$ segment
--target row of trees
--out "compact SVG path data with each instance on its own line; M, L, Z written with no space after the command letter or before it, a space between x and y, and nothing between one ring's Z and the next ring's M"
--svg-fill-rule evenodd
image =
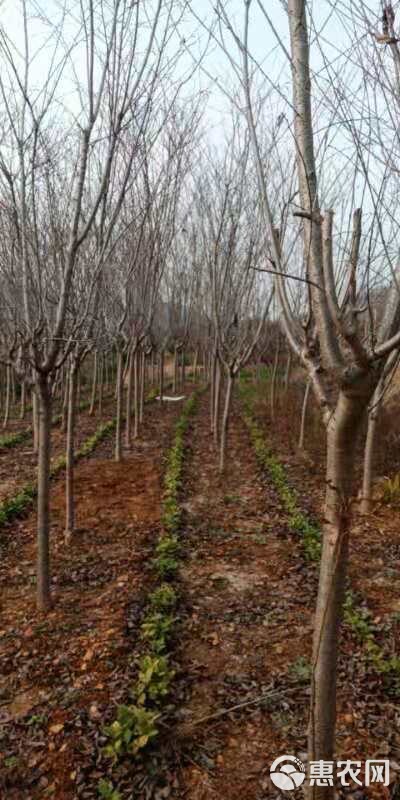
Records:
M203 129L203 99L188 82L199 63L188 70L186 57L190 44L179 35L187 7L171 0L148 5L120 0L92 0L50 20L33 16L28 0L22 0L23 47L17 47L2 28L0 40L3 149L0 161L0 268L2 315L1 340L3 365L26 387L33 387L33 406L38 408L38 607L45 610L50 604L49 515L52 409L62 373L67 409L67 538L73 534L73 456L78 377L89 354L97 353L95 370L104 370L112 351L116 364L116 461L138 433L142 412L146 369L152 369L163 397L165 352L173 353L173 390L185 376L185 352L201 365L211 385L210 426L219 448L219 466L223 471L233 386L239 371L255 353L272 361L278 321L294 358L301 363L319 405L326 431L327 469L324 539L315 626L309 745L311 760L332 760L334 749L337 645L347 567L356 447L363 419L370 408L369 449L373 453L374 419L400 346L399 227L394 212L398 196L399 51L391 4L385 3L374 19L364 3L324 3L325 18L308 10L305 0L277 4L273 17L261 0L245 0L242 21L230 14L230 7L218 0L209 19L190 13L225 54L238 83L230 98L234 110L230 129L220 146L212 148ZM265 71L252 47L252 32L265 24L281 57L279 70ZM46 79L39 78L34 65L44 57L31 49L40 24L46 32ZM334 796L329 787L310 787L311 800ZM339 45L332 32L339 25L346 43ZM368 500L368 475L363 489Z

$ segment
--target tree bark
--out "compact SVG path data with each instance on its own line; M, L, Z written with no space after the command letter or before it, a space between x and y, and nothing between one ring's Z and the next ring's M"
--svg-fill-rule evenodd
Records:
M366 440L364 453L363 476L361 511L366 514L370 512L371 508L372 495L373 467L376 439L377 427L383 396L385 376L382 376L373 395L368 414L368 423Z
M220 448L219 471L221 474L224 472L225 464L226 448L228 428L232 394L234 382L234 377L229 371L227 378L226 392L225 397L224 410L222 419L220 443Z
M38 609L44 611L48 609L51 603L50 590L50 552L49 548L50 516L49 510L50 500L50 472L51 450L51 425L52 401L48 377L40 374L36 382L39 410L39 438L38 471L37 520L37 605Z
M65 541L68 545L74 532L75 522L74 478L74 448L77 394L77 373L78 367L77 363L73 361L70 368L67 425L66 454L66 510Z
M309 396L311 387L311 383L310 378L307 382L304 393L302 408L301 422L300 429L299 440L298 445L299 449L303 449L304 445L305 435L305 427L307 411Z
M173 394L176 394L177 389L178 377L178 364L179 352L177 347L175 347L174 352L173 378L173 385L172 390Z
M131 444L131 429L132 407L132 399L133 377L134 357L134 353L131 349L128 358L127 381L126 412L125 429L125 443L127 448L129 448Z
M32 417L33 439L33 449L34 453L38 453L39 447L39 429L38 406L38 399L36 387L35 385L32 389Z
M103 412L103 404L104 382L105 371L104 368L104 356L102 353L99 357L99 373L98 406L98 414L101 419Z
M122 428L122 414L123 392L123 355L122 351L118 351L117 356L117 368L116 387L117 403L116 426L115 453L115 461L119 463L122 459L122 444L121 440Z
M349 526L353 488L355 453L358 435L368 397L346 395L341 391L327 430L327 466L323 542L314 630L313 669L311 687L309 738L309 761L332 761L334 756L336 713L336 693L338 638L342 612L348 557ZM311 786L308 793L309 800L334 800L334 788Z
M218 445L219 435L219 426L220 404L221 376L221 369L219 360L217 357L216 362L215 384L214 393L214 399L213 416L214 414L213 429L214 439L215 445Z
M68 369L65 380L65 385L63 399L63 403L61 417L61 430L64 434L67 429L68 404L69 390L69 371Z
M140 390L139 418L140 425L143 423L144 413L144 400L145 396L146 376L146 355L144 349L141 355L140 366L141 371Z
M92 416L94 412L97 384L97 375L98 371L97 356L97 349L94 353L93 372L92 384L91 401L89 411L89 415Z
M24 379L21 384L20 410L20 418L22 421L25 417L26 409L26 385Z
M275 410L276 402L275 404L277 372L279 363L280 341L280 337L278 339L275 356L272 376L271 381L270 397L271 419L274 419L275 415Z
M7 364L6 371L6 392L5 409L3 423L3 427L6 428L9 420L10 407L11 391L11 366Z
M163 404L164 384L164 349L161 349L160 354L160 367L159 386L159 390L160 402L161 406Z
M134 354L134 439L137 439L139 434L139 419L140 411L139 407L140 401L140 376L139 359L139 355L138 348L136 348Z

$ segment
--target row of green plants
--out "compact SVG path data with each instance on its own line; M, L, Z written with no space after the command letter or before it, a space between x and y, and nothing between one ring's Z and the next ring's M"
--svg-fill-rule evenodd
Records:
M300 507L298 495L288 481L285 468L266 443L264 432L257 421L253 408L254 388L245 384L240 389L244 410L244 417L261 471L268 472L288 517L289 528L301 535L305 558L311 562L318 563L321 555L322 541L321 531L317 523L310 520ZM391 682L389 688L396 693L400 690L400 659L396 656L389 656L376 640L378 630L372 619L371 613L357 601L352 591L348 590L345 595L344 612L344 620L360 643L364 646L368 662L377 673L388 676Z
M178 595L173 582L180 565L181 555L180 535L182 519L180 500L185 452L185 437L198 400L198 393L194 393L186 402L175 428L173 443L168 453L164 482L162 517L162 531L156 545L152 564L155 580L154 588L148 598L145 613L140 626L140 636L144 650L139 659L137 681L130 693L131 703L118 706L115 720L104 729L109 741L105 749L106 755L116 760L125 755L135 756L157 737L159 732L158 725L165 699L169 693L174 676L169 649L169 644L177 619L176 612ZM101 780L98 787L99 794L108 800L118 800L119 794L110 781Z
M35 482L28 483L12 497L6 499L0 503L0 527L10 522L27 511L35 498L37 493L37 487ZM101 425L92 436L88 438L76 452L75 459L77 461L89 455L97 446L111 431L115 429L116 422L113 420ZM66 464L66 458L64 454L55 460L51 467L51 477L55 477L58 473L64 469Z
M7 434L1 437L0 438L0 449L11 449L21 443L30 439L33 434L32 425L24 430L11 434ZM78 411L83 411L90 407L90 401L86 400L80 403L78 407ZM62 419L62 414L59 414L53 418L53 425L60 423Z

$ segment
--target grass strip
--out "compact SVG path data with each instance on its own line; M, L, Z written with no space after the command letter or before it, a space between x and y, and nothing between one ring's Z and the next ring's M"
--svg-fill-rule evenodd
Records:
M179 568L181 556L180 537L182 521L182 510L180 502L185 454L185 435L197 406L199 392L195 392L185 403L180 417L175 427L173 443L168 452L164 481L164 492L162 506L162 530L156 545L152 565L156 579L153 591L148 595L145 613L140 626L140 636L145 650L139 659L137 684L131 689L132 703L118 706L115 720L104 729L109 741L104 753L116 761L122 756L131 755L135 756L157 737L159 732L157 723L161 716L165 700L170 691L174 675L170 662L169 642L176 622L176 609L178 598L173 582ZM102 797L118 800L119 794L110 781L102 779L97 788Z
M316 563L320 561L322 545L322 533L318 524L310 519L300 506L297 492L289 484L285 468L266 442L264 432L256 418L253 406L256 389L247 383L242 383L239 389L244 409L244 417L260 468L269 475L287 514L289 527L301 536L304 554L307 561ZM357 640L364 646L368 662L376 673L387 677L387 688L389 692L396 695L400 694L400 658L388 654L377 640L378 628L373 622L371 613L362 603L357 601L350 588L346 592L343 613L344 622L351 628Z

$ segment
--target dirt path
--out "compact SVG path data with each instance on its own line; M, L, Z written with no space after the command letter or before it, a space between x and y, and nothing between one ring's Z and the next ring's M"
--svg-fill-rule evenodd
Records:
M199 800L213 799L248 800L267 796L269 764L279 754L304 750L304 717L301 707L304 702L305 684L298 680L311 638L313 579L296 552L296 547L286 529L274 494L260 477L246 430L237 410L231 427L227 473L222 480L218 477L215 454L208 430L208 408L206 398L193 438L193 453L188 472L190 490L187 502L187 541L189 557L183 576L184 591L188 604L188 614L178 655L190 684L179 730L183 763L177 797ZM218 711L259 697L267 694L265 700L228 717L198 725L198 721Z
M282 796L269 779L269 766L278 755L293 754L305 760L309 691L309 665L317 575L315 567L305 563L299 539L288 529L283 509L267 478L261 477L237 401L230 432L228 467L223 480L217 474L217 461L209 434L208 401L204 398L201 416L193 437L193 452L187 475L189 490L186 506L187 564L182 577L187 609L178 655L186 680L186 698L180 714L177 737L179 787L172 795L180 800L276 800ZM342 638L339 676L338 733L337 738L338 756L354 760L389 755L396 760L396 702L382 695L380 679L372 679L365 668L361 650L347 630ZM249 705L215 719L214 714L244 702ZM370 788L368 797L377 797Z
M17 552L10 550L1 569L2 606L0 628L0 658L2 665L0 684L0 786L8 800L34 800L50 797L65 800L82 797L97 798L96 758L98 754L97 743L109 706L125 700L133 668L132 652L142 593L147 580L146 563L160 524L161 480L163 465L162 455L172 436L173 422L181 410L175 405L164 409L162 418L155 404L148 409L142 436L121 465L111 460L112 441L104 442L88 461L78 464L76 474L79 531L71 547L66 550L63 544L64 502L63 481L56 482L53 497L52 547L54 610L40 619L34 608L34 514L14 527L21 543Z

